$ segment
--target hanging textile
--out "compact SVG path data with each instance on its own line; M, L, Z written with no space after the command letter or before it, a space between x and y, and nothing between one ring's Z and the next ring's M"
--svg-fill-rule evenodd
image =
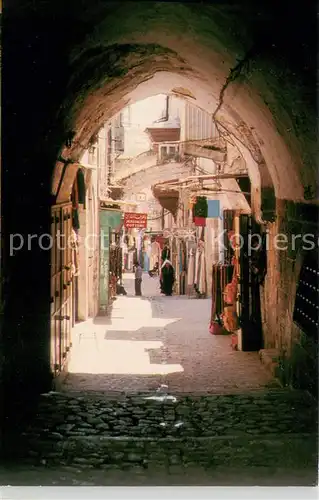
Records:
M77 176L77 183L78 199L78 203L84 205L84 210L85 208L86 195L86 191L85 178L84 173L82 169L78 169Z
M207 216L208 209L207 198L203 196L197 196L196 198L196 202L193 209L194 218L197 217L202 218L206 218Z
M205 256L204 245L201 249L200 259L200 263L199 280L198 289L200 294L206 294L206 267Z
M220 201L218 200L208 200L207 203L208 207L207 212L207 218L219 218L220 216Z
M200 263L200 258L201 252L200 254L200 249L201 248L197 247L195 257L195 272L194 281L194 285L198 286L199 281Z
M72 210L72 226L75 231L78 231L80 228L79 214L78 209L73 207Z
M222 316L224 327L228 332L232 333L239 329L239 321L236 309L237 294L238 288L238 261L236 257L233 257L232 262L233 266L234 266L232 279L230 283L226 285L223 293L224 299L224 311Z
M77 276L80 274L79 257L79 245L78 238L77 234L74 229L72 229L70 241L70 245L72 249L72 268L71 272L72 276Z
M224 210L223 215L224 240L224 257L226 263L230 264L233 256L234 256L234 251L231 243L231 238L234 234L234 218L235 212L232 210Z
M195 275L195 252L193 248L190 249L188 267L187 278L187 282L188 286L192 286L194 285Z
M223 290L225 304L230 305L236 304L238 285L238 261L234 256L233 258L232 263L234 267L233 272L233 274L231 282L226 285L224 291Z
M206 218L202 217L194 217L194 220L195 226L200 227L205 227L206 225Z
M194 287L197 293L201 295L206 293L206 286L205 263L204 242L200 240L196 251L195 262L195 274Z
M150 262L149 257L147 251L143 253L143 269L146 273L147 272L150 270Z
M127 268L130 272L131 271L133 270L134 258L134 251L130 251L128 254L127 261Z
M225 330L229 332L230 333L232 333L239 329L239 323L238 316L236 310L236 306L234 305L230 305L232 306L227 306L224 308L224 312L222 316L223 323Z
M150 253L150 269L153 269L156 263L160 264L161 251L159 243L155 241L154 240L151 244Z
M179 272L182 273L183 271L183 252L182 245L180 245L179 252Z
M71 199L72 203L72 207L77 209L79 208L78 191L78 186L77 182L74 182L72 189Z
M75 231L78 231L80 228L79 215L78 208L79 210L78 191L78 186L77 182L74 182L72 190L71 201L72 199L72 226Z

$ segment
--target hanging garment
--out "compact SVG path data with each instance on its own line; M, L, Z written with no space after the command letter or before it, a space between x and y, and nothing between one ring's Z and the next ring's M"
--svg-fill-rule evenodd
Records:
M79 213L77 208L72 208L72 226L75 231L78 231L80 228Z
M143 256L143 260L144 266L143 268L145 272L148 272L150 268L149 261L149 257L147 252L144 252Z
M235 211L231 210L224 210L223 215L223 227L225 232L224 235L224 257L226 262L231 263L231 260L234 254L234 251L231 244L230 238L233 236L234 232L234 221Z
M233 274L231 282L226 285L224 289L224 300L225 304L230 305L235 304L237 298L238 282L238 262L236 258L234 257L232 261L234 268L233 270Z
M192 286L194 285L195 273L195 253L193 249L190 250L188 267L187 278L187 282L188 286Z
M223 321L224 327L227 331L232 333L239 329L239 322L238 317L235 306L233 305L231 306L227 306L224 308L224 312L222 317Z
M206 226L206 218L202 217L194 217L194 220L195 226L199 227L203 227Z
M198 286L199 281L200 263L200 249L198 248L196 249L195 260L195 272L194 281L194 285Z
M78 198L78 202L79 204L83 204L85 209L86 194L86 190L85 179L84 173L82 169L78 169L77 176L77 182Z
M132 251L131 250L128 254L128 264L127 266L129 271L132 271L133 270L134 256L134 252Z
M220 201L218 200L208 200L207 203L208 206L207 211L207 218L219 218L220 216L221 211L220 208Z
M212 324L216 319L216 312L217 292L217 265L213 265L212 268L212 285L211 296L212 294L211 303L211 311L210 324Z
M72 276L79 276L80 272L79 259L79 245L77 233L72 229L70 241L71 246L72 250L72 267L71 272Z
M205 252L203 247L201 252L200 259L200 267L199 282L198 287L199 291L201 294L205 294L206 292L206 271Z
M160 264L160 259L161 253L160 246L158 242L155 241L151 243L151 247L150 252L151 253L150 258L150 269L153 269L157 262L159 266Z

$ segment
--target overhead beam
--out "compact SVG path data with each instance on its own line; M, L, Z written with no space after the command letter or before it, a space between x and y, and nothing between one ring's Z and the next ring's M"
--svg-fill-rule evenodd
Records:
M166 187L167 185L176 186L190 182L201 180L205 181L206 180L232 179L247 177L247 173L240 173L232 172L234 173L224 174L217 174L199 175L189 176L185 178L176 180L177 179L173 179L168 181L164 181L156 184L156 187L160 187L162 185Z

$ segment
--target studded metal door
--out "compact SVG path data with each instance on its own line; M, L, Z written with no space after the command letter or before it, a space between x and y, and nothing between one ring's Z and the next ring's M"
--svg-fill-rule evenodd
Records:
M71 346L71 330L73 322L73 285L72 280L72 255L73 249L70 244L72 231L72 204L67 204L52 206L51 217L51 233L52 239L51 262L51 368L53 376L57 376L62 370Z

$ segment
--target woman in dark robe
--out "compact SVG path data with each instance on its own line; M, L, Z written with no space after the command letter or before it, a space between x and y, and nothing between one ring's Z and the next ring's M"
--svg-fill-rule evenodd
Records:
M168 244L165 244L164 248L163 249L161 254L161 258L163 263L166 261L164 260L169 260L170 258L170 249Z
M170 296L172 295L173 287L175 280L175 272L173 267L170 261L169 260L165 260L162 266L161 271L160 283L161 287L161 292L165 294L166 296Z

